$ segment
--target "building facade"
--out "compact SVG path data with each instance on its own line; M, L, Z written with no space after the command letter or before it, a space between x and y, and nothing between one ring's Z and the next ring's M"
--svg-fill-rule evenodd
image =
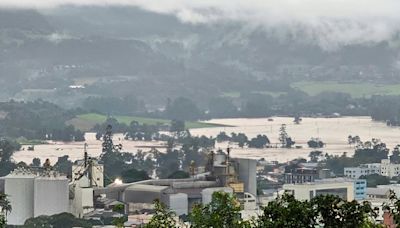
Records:
M381 174L381 163L372 163L370 164L363 164L358 167L348 167L344 168L344 175L349 178L359 179L361 176L365 176L373 174Z
M329 194L332 195L336 195L345 200L350 201L355 200L355 185L353 180L346 179L342 178L333 178L329 179L317 180L314 182L310 182L299 184L284 184L283 188L285 192L294 195L295 198L299 200L309 200L319 195L325 195Z

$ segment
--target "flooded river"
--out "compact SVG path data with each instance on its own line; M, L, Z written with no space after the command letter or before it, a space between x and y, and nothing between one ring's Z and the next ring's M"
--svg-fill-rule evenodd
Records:
M233 126L231 127L221 127L194 129L190 132L195 135L217 136L221 131L225 131L228 135L232 132L239 133L244 133L250 138L254 137L259 134L266 134L272 143L278 143L279 129L282 124L287 124L286 130L289 136L296 141L296 146L303 147L299 149L291 149L273 148L259 149L239 148L234 145L228 145L232 148L232 155L236 157L264 158L270 161L277 161L284 162L300 157L307 158L309 153L312 149L308 148L307 141L312 137L318 137L327 145L321 149L324 153L335 154L341 154L346 151L351 156L354 152L354 148L350 147L346 140L349 135L359 135L362 141L367 141L372 138L376 138L380 139L387 144L390 149L400 143L400 127L388 127L385 123L372 121L369 117L316 118L304 118L300 124L293 124L293 118L281 117L275 117L272 122L265 118L243 119L245 118L225 119L214 119L206 122ZM35 146L35 151L28 151L25 149L15 153L14 160L30 163L34 157L38 157L42 160L49 157L54 163L59 156L67 155L73 160L82 158L83 154L83 143L72 143L50 142L48 144ZM137 142L124 140L121 135L114 135L114 142L123 144L124 151L134 152L140 149L147 151L149 146L161 146L162 142ZM86 142L89 144L88 151L91 156L98 156L101 152L101 141L95 140L95 133L86 133ZM216 147L223 149L227 147L228 143L217 143Z

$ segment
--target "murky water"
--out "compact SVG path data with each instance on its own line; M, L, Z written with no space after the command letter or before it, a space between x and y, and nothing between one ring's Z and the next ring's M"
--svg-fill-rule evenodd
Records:
M307 141L312 137L319 137L327 146L321 149L324 153L335 154L341 154L346 151L351 156L354 152L354 148L350 147L347 142L348 135L359 135L362 141L367 141L373 138L379 138L391 148L400 143L400 127L387 127L385 123L372 121L369 117L318 118L303 118L303 120L299 125L293 124L293 118L279 117L275 117L272 122L265 118L249 119L235 118L237 119L215 119L206 122L228 125L233 127L223 127L194 129L190 131L194 135L203 135L215 137L219 132L224 131L228 134L232 132L240 133L244 133L250 138L260 134L266 134L272 143L278 143L279 128L283 124L287 125L287 133L296 141L296 145L303 147L300 149L291 149L273 148L259 149L239 148L234 145L229 145L232 149L232 156L240 157L259 158L264 158L271 161L275 160L282 162L288 161L300 157L307 158L309 153L312 149L307 147ZM49 158L55 162L59 156L68 155L73 160L80 159L83 155L83 143L70 143L50 142L50 144L36 146L34 151L20 151L14 154L15 161L22 161L30 163L34 157L38 157L42 159ZM163 144L160 142L136 142L124 140L121 135L115 135L114 138L115 143L122 143L125 151L130 151L134 152L144 146L143 151L150 150L145 147L154 145L159 146ZM88 152L93 156L98 156L101 152L101 141L96 141L94 133L87 133L86 138L89 145ZM223 149L227 147L228 143L218 143L217 148Z

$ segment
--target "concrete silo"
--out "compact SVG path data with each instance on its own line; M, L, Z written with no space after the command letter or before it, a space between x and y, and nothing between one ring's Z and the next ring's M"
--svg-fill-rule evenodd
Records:
M4 191L9 197L9 199L12 209L11 213L7 217L9 225L23 225L26 220L34 216L34 207L33 203L34 191L34 183L35 175L29 171L24 169L16 169L10 174L5 177L5 182Z
M49 174L44 174L36 178L34 182L34 217L42 215L51 215L69 211L69 194L68 179L64 176L60 176L56 173L51 173Z
M251 159L237 158L236 160L238 164L238 176L240 181L244 183L244 191L249 193L255 196L257 196L257 184L256 175L257 161L253 159Z

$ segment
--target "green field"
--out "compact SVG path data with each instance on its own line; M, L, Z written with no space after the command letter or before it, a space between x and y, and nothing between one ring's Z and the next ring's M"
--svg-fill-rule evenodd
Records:
M291 85L293 87L301 90L312 96L316 95L322 92L338 92L350 94L353 98L368 97L375 95L400 95L400 84L384 85L379 85L368 83L349 83L327 82L298 82Z
M99 124L104 123L108 116L94 113L85 114L79 115L75 118L67 122L73 125L77 128L81 130L86 131L90 130L95 124ZM112 116L120 122L129 125L132 121L136 121L142 124L154 125L159 124L170 124L170 120L162 119L151 118L131 116ZM205 123L201 122L194 122L190 121L185 123L187 129L199 128L214 127L222 126L223 125Z
M46 141L38 140L29 140L25 138L21 137L20 137L16 139L17 142L22 145L36 145L47 144L47 142Z

